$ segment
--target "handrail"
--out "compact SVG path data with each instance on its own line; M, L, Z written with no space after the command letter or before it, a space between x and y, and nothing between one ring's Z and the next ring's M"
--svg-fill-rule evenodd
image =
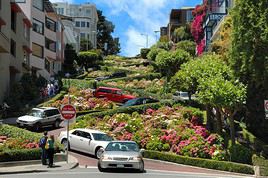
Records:
M9 42L9 40L7 36L3 33L0 31L0 35L2 35L4 39L8 42Z

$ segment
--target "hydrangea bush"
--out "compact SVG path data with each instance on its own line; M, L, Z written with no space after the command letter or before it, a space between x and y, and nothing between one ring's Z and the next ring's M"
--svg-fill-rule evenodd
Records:
M173 152L179 155L194 157L207 158L218 160L224 160L226 156L223 144L223 138L216 134L210 134L208 131L200 121L203 119L200 110L199 112L188 109L181 106L176 106L172 107L163 107L157 110L147 109L142 115L136 112L129 114L122 113L111 116L106 116L103 118L85 120L77 122L75 127L80 127L82 122L84 126L105 131L119 140L134 140L143 148L150 150Z

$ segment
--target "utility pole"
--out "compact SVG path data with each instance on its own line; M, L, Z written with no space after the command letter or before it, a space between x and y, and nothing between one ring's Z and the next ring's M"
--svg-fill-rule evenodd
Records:
M145 34L141 33L142 36L146 36L146 48L148 48L148 34Z

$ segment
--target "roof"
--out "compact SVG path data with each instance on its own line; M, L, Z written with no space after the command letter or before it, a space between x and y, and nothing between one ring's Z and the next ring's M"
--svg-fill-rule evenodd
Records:
M92 133L99 133L106 134L103 132L98 130L83 128L78 128L73 130L78 130Z
M108 89L120 91L122 90L118 88L105 87L98 87L100 90L100 88L104 89Z

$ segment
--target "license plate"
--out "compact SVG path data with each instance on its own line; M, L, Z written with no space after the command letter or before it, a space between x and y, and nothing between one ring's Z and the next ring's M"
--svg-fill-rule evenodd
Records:
M118 164L117 167L120 168L124 168L124 165Z

